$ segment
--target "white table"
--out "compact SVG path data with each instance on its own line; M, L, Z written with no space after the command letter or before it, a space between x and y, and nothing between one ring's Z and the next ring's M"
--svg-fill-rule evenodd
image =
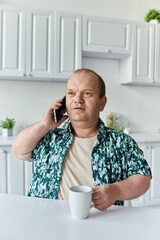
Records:
M152 208L138 208L114 206L103 212L101 212L93 208L90 212L89 218L82 220L75 220L71 218L68 201L34 198L19 196L0 194L0 240L51 240L99 240L103 239L110 240L160 240L160 209Z

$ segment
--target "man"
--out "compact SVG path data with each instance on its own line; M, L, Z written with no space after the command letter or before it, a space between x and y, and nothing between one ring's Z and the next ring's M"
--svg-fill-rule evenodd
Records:
M123 205L123 201L135 198L146 192L150 185L151 171L146 161L143 157L143 154L133 139L127 135L106 127L99 117L99 113L104 110L107 100L105 93L105 84L101 77L93 71L88 69L80 69L75 71L68 81L66 87L66 106L68 116L63 116L61 120L57 123L54 122L53 109L58 109L61 105L62 99L53 102L46 111L41 121L22 130L15 139L13 145L13 151L18 158L25 160L30 160L35 161L35 168L28 196L64 199L68 199L68 190L71 185L87 185L93 188L92 200L95 207L100 210L105 210L113 204ZM68 127L57 128L63 122L68 119Z

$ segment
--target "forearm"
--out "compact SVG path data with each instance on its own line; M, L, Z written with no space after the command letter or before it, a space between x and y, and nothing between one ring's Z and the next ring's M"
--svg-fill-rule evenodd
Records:
M133 175L127 179L119 182L113 183L114 188L115 186L116 196L116 200L128 200L136 198L145 193L148 189L150 185L150 176L140 175L141 174L136 174L134 175Z
M138 174L134 175L133 175L127 179L122 181L117 182L110 184L104 184L97 187L93 188L92 200L94 204L95 208L99 209L100 210L104 210L114 204L117 200L121 200L121 201L133 199L138 197L147 191L150 185L150 176L146 176Z
M58 123L55 123L53 115L53 109L58 109L61 105L62 99L58 100L57 100L51 103L47 110L44 114L41 121L26 128L21 131L16 137L13 143L12 148L13 151L15 155L19 158L23 160L30 160L32 151L43 137L49 132L49 130L56 128L64 121L69 117L67 116L63 116Z
M30 160L32 151L36 146L42 138L42 137L46 135L48 131L40 122L37 123L23 129L15 138L12 147L12 149L15 155L19 158L23 160Z

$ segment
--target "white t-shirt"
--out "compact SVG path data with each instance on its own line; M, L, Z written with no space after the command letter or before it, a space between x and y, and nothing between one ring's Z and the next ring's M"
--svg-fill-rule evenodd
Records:
M94 146L97 140L97 136L93 136L95 137L87 138L82 138L74 137L71 145L66 155L65 156L62 168L62 176L58 195L58 199L64 200L68 200L68 192L70 187L76 185L86 185L91 187L91 189L94 185L93 186L93 181L91 163L91 154Z

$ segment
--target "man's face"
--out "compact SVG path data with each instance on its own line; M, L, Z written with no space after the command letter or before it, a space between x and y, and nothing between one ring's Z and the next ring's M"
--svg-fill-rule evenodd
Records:
M99 83L97 78L94 74L90 72L88 73L84 71L82 71L73 74L68 81L66 89L66 104L68 115L71 121L78 122L83 122L90 123L97 122L99 118L99 112L103 110L106 102L106 96L101 99L99 97Z

